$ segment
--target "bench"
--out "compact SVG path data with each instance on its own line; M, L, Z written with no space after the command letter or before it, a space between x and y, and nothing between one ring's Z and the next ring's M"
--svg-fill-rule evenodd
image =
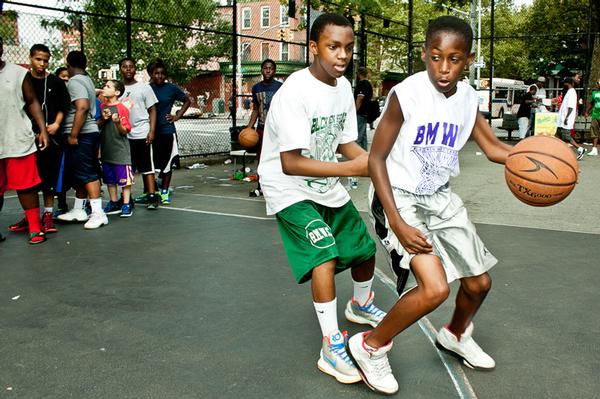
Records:
M246 156L255 157L258 155L254 152L250 152L246 149L240 145L238 138L239 138L239 133L247 126L236 126L236 128L230 127L230 143L231 147L230 151L230 155L233 159L234 174L237 169L237 159L241 157L242 161L242 172L244 177L246 177Z
M508 134L507 139L508 140L512 140L512 131L516 130L518 131L519 129L517 116L513 114L508 114L504 113L502 119L502 123L500 127L499 125L499 129L506 130Z

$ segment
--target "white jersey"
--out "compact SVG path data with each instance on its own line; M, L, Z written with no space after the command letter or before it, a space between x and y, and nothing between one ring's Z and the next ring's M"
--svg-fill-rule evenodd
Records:
M295 203L305 200L310 200L328 207L340 207L350 200L348 193L339 181L339 177L322 177L294 176L283 174L280 153L301 148L303 156L326 162L337 162L336 153L338 145L355 141L357 137L357 124L354 100L350 83L345 77L338 78L336 86L330 86L318 80L306 68L290 75L273 97L266 120L258 175L266 202L267 214L272 215Z
M565 95L562 101L558 114L557 126L560 128L569 129L573 129L575 122L577 111L577 96L576 92L574 88L570 88ZM565 120L567 117L568 110L570 107L572 110L565 125Z
M447 98L432 85L426 72L420 72L409 77L395 86L390 93L388 99L393 95L397 95L404 117L404 121L397 139L391 150L386 162L391 186L419 195L431 195L447 183L450 177L459 175L459 151L464 145L472 132L478 108L478 99L475 90L464 82L458 82L456 93Z

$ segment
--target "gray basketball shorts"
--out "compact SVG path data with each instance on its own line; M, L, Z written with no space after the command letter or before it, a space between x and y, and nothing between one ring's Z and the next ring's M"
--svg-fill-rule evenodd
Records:
M419 229L427 236L433 247L433 254L440 258L444 267L448 282L465 277L477 276L486 272L496 264L497 260L486 247L478 235L475 227L468 217L467 212L460 197L452 192L449 186L444 186L432 195L417 195L397 188L393 189L394 200L402 218L409 225ZM376 232L383 246L388 254L388 258L394 272L400 278L398 268L406 270L405 279L407 278L411 260L416 255L408 253L390 228L380 203L371 184L369 191L370 210Z

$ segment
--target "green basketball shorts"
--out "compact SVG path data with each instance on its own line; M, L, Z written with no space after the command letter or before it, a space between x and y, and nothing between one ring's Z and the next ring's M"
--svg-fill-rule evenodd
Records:
M298 283L303 283L311 279L313 268L337 257L336 273L361 264L374 256L376 251L376 247L368 232L365 224L351 201L339 208L331 208L306 200L294 204L284 209L276 214L279 230L282 238L283 246L293 273Z

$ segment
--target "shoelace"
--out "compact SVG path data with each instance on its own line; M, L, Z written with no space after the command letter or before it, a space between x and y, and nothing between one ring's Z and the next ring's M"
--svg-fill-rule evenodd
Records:
M382 317L384 312L382 311L371 303L367 306L363 307L359 306L360 310L370 314L376 317Z
M384 377L392 373L391 367L389 363L387 355L385 353L381 355L373 355L371 358L371 365L373 374L380 378Z
M346 351L344 343L334 344L330 343L329 347L330 345L331 352L348 364L353 365L353 364L348 355Z

